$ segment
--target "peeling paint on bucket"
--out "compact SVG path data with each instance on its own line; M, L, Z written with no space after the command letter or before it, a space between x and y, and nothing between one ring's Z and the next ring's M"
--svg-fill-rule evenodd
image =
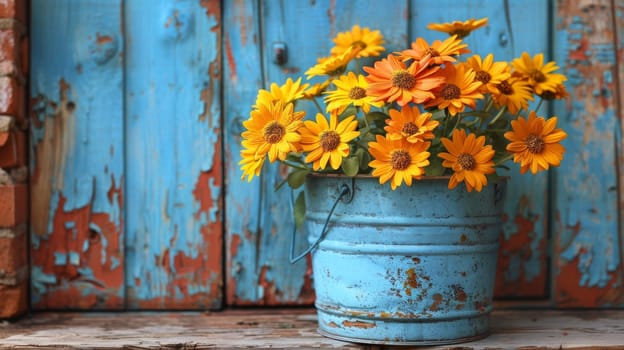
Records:
M363 343L405 345L422 345L456 343L486 337L489 329L489 315L491 311L499 234L502 229L502 201L504 181L488 185L480 192L467 193L463 186L451 190L447 189L448 178L427 178L414 182L411 187L402 186L391 192L389 185L379 185L378 179L373 177L309 176L306 182L306 227L311 244L317 240L332 206L337 201L342 185L350 186L353 196L348 203L338 203L327 227L327 234L313 253L314 283L320 333L331 338Z

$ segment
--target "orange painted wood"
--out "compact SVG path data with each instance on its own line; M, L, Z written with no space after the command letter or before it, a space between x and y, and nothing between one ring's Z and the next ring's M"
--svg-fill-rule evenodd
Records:
M608 0L586 1L561 0L556 5L555 58L561 63L568 80L566 84L571 96L565 103L558 103L554 108L562 126L568 133L568 137L564 142L567 152L560 168L554 172L553 192L554 197L552 217L554 221L552 263L552 298L557 307L624 307L624 276L622 264L622 201L621 178L622 151L621 116L621 83L617 48L621 46L622 4Z

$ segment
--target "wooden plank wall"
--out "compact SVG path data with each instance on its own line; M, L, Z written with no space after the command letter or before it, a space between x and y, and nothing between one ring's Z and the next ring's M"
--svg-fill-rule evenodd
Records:
M124 258L123 213L124 209L123 84L123 36L121 32L121 2L88 0L79 3L59 0L33 0L31 26L32 51L30 160L31 196L31 292L32 306L37 309L53 308L110 309L123 308L125 295L124 282Z
M497 296L507 298L538 298L560 307L624 306L622 255L622 188L622 92L624 49L624 5L621 1L601 0L437 0L402 0L383 7L378 1L194 0L168 1L32 0L31 157L31 258L32 302L34 309L120 309L217 308L223 305L282 305L311 304L314 299L309 258L292 265L287 260L292 225L289 189L272 190L285 176L287 169L274 165L249 184L241 182L238 168L241 122L247 118L258 88L301 76L321 56L328 55L333 36L358 24L383 31L388 52L403 49L419 35L430 41L446 37L424 29L428 23L488 16L491 22L466 40L476 54L494 53L497 60L510 60L525 51L557 60L567 78L571 99L542 109L542 115L556 114L569 135L565 142L568 152L560 168L548 174L519 176L514 167L505 206L505 226L499 258ZM274 45L287 45L288 60L279 66L273 60ZM305 232L298 232L298 251L306 248Z
M220 0L197 1L124 1L125 30L127 49L125 55L126 107L125 111L126 155L126 235L126 268L127 308L169 309L214 308L221 304L222 270L222 199L220 50L221 26Z
M556 305L563 307L602 307L624 306L624 298L622 258L622 170L621 87L617 84L622 81L622 26L623 2L606 0L586 1L561 0L557 2L555 41L556 52L555 57L564 67L571 96L566 102L556 106L556 111L569 135L564 144L568 151L560 169L554 172L553 191L554 196L553 215L554 222L552 296Z
M32 55L33 73L31 86L32 112L31 163L32 209L32 304L35 309L181 309L219 308L222 303L222 244L223 206L221 146L221 9L219 0L187 1L101 1L34 0L32 6Z
M466 39L475 53L493 52L498 60L512 60L525 50L531 53L548 52L549 3L540 0L524 1L445 1L428 2L420 0L395 1L392 6L375 6L374 2L358 2L334 1L292 2L269 0L261 1L259 11L255 11L256 1L225 3L226 23L233 23L225 42L226 69L237 84L225 89L226 119L233 121L232 130L240 127L240 121L233 118L247 118L256 93L257 85L266 88L274 82L281 86L288 77L296 79L316 62L316 58L328 55L336 32L349 30L354 23L380 30L385 35L387 52L403 49L419 35L430 41L445 38L444 34L431 32L425 28L428 23L489 16L490 25ZM228 304L240 305L255 304L309 303L314 299L310 289L310 259L291 266L288 262L288 247L292 226L289 188L283 188L276 192L271 189L284 178L287 170L274 165L266 168L261 177L248 184L228 187L227 203L230 209L226 227L228 260L227 277ZM546 297L548 272L547 265L547 173L536 176L516 176L511 180L506 207L506 225L500 257L497 295L503 297ZM239 138L234 137L226 146L228 183L239 182L240 174L236 167L240 153ZM285 44L289 53L287 62L281 66L273 63L271 55L277 43ZM298 233L298 250L306 248L305 233ZM262 77L252 63L258 56L262 61ZM308 108L308 116L315 112L314 108ZM243 98L248 101L246 106L239 103ZM238 38L254 38L254 42ZM227 13L236 14L231 19ZM504 13L510 13L509 21Z

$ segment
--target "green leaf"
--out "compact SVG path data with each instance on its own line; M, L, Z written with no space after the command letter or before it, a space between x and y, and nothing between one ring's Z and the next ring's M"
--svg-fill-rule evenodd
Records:
M442 166L442 161L443 160L436 156L432 155L429 160L430 161L430 165L425 168L425 172L426 176L441 176L443 175L445 171L445 167Z
M311 172L307 169L297 169L289 174L287 180L288 183L291 188L295 189L301 187L305 182L306 175L307 175Z
M349 105L339 116L339 120L342 120L350 116L357 115L358 109L353 105Z
M385 119L389 118L390 117L386 114L382 112L377 111L373 111L366 114L366 120L370 122L373 122L378 120L385 121Z
M304 192L303 191L298 194L298 195L293 207L295 226L297 230L301 227L305 220L306 211L305 196Z
M341 167L344 173L348 176L353 176L357 175L359 171L359 167L360 163L358 157L355 156L351 156L344 159Z

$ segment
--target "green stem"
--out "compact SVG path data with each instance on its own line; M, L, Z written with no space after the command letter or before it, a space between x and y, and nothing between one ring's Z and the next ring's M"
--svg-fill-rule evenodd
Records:
M507 106L503 106L497 114L488 124L488 125L492 125L497 121L499 120L502 115L504 115L507 109Z
M322 108L316 99L317 98L312 98L312 100L316 106L317 110L318 108L319 113L324 114L324 112Z
M509 160L510 160L515 156L512 154L510 154L505 157L499 160L495 165L495 167L501 165Z
M537 107L536 106L535 110L536 115L542 105L544 100L543 98L540 98L540 102L539 100Z
M310 170L310 168L300 163L293 162L289 160L285 159L287 160L281 160L281 162L288 166L298 169L306 170Z

